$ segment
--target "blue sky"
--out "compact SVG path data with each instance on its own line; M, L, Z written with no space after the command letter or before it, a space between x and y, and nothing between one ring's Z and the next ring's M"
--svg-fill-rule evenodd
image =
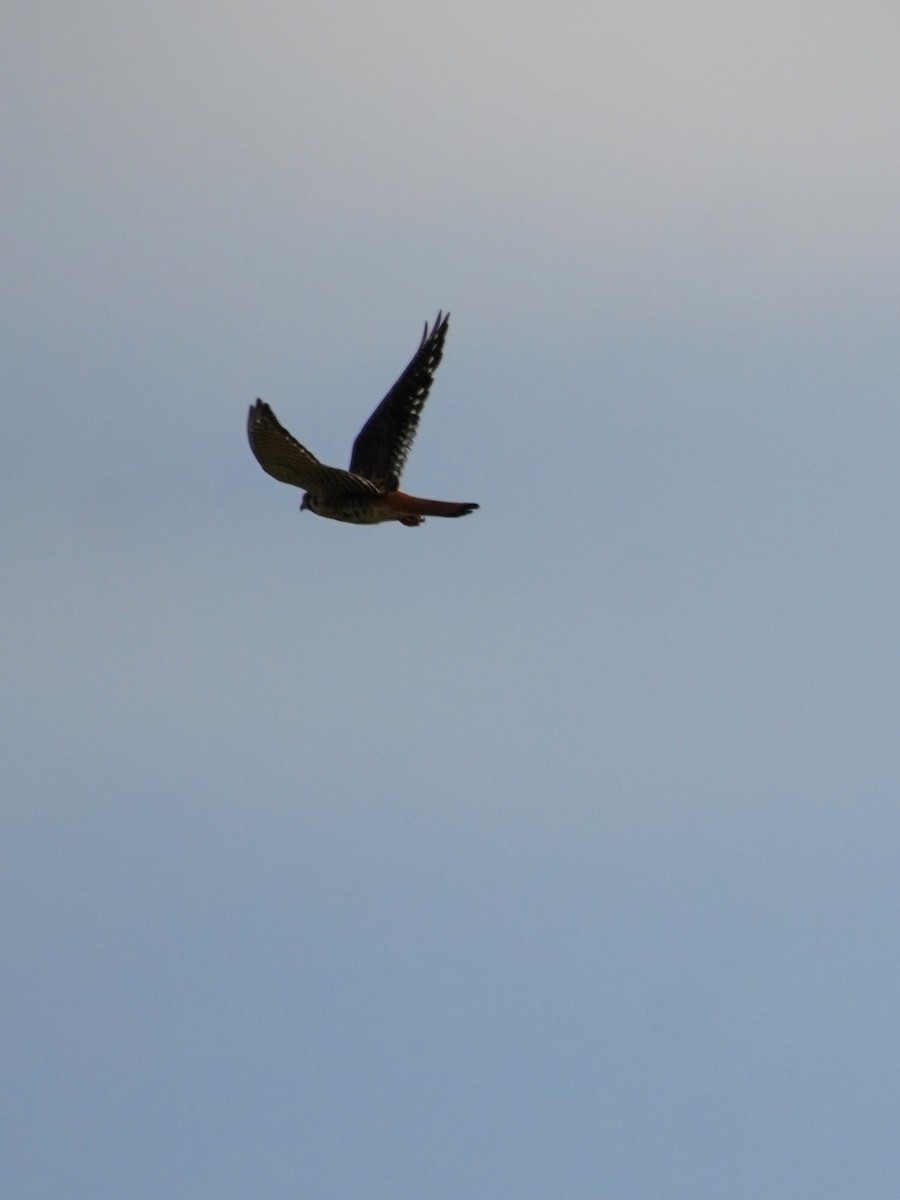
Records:
M3 260L7 435L3 444L3 862L4 1194L33 1200L542 1199L740 1200L897 1195L899 753L898 749L900 173L896 151L898 16L886 5L763 3L741 12L711 4L327 4L124 4L8 5ZM260 395L317 455L342 465L358 428L405 363L438 307L452 311L447 348L404 480L412 492L482 503L466 520L359 529L298 513L299 495L262 474L245 444L246 405Z

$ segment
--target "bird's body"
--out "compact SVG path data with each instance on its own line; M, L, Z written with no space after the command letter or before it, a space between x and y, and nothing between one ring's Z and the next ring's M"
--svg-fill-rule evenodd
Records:
M259 399L249 410L248 437L252 451L264 470L278 480L306 490L300 507L321 516L355 524L374 524L395 520L407 526L419 526L427 516L458 517L480 507L474 503L437 501L411 496L399 490L399 482L437 366L441 359L449 318L439 313L430 331L427 324L419 348L403 373L363 426L354 443L349 470L326 466L313 456L278 421L269 405Z

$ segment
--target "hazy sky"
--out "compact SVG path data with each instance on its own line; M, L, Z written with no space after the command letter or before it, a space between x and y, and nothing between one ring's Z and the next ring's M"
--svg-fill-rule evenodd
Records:
M2 220L6 434L3 444L2 882L4 1078L0 1191L21 1200L895 1200L900 1182L896 1111L900 1086L900 535L900 220L900 12L886 3L455 3L12 3L5 7ZM338 464L439 307L452 311L447 348L404 481L413 492L482 503L466 520L360 529L298 513L299 494L262 474L245 444L245 408L260 395L316 454Z

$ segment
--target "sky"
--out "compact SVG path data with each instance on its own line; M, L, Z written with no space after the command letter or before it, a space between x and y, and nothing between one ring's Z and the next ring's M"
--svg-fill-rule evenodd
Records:
M895 1116L900 1085L900 738L900 408L900 164L896 143L900 13L884 3L477 3L425 6L404 0L10 3L0 22L6 53L2 134L3 445L0 908L4 1050L2 1193L18 1200L759 1200L894 1199L900 1178ZM357 430L404 366L438 308L452 312L446 350L403 481L413 493L481 503L466 520L356 528L298 512L300 494L261 473L245 442L246 407L259 395L317 456L344 466Z

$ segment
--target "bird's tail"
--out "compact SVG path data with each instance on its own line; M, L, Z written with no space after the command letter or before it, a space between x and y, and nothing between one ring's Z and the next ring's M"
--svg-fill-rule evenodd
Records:
M383 497L382 502L401 516L426 516L459 517L467 514L479 508L477 503L439 501L411 496L400 491L395 491Z

